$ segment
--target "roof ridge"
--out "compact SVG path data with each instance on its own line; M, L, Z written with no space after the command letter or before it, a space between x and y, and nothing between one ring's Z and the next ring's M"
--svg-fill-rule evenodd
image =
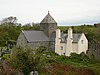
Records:
M54 19L50 14L49 11L48 13L41 22L42 23L57 23Z

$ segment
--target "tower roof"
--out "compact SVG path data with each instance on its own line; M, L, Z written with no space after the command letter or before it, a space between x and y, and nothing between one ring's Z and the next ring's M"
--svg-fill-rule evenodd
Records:
M50 14L49 11L48 13L45 17L41 22L42 23L57 23Z

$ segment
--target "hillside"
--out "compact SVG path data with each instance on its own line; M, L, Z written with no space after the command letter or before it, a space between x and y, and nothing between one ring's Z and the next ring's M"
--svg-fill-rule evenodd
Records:
M88 58L88 56L83 53L80 54L72 53L71 56L67 57L68 56L60 56L53 52L49 52L45 51L47 49L43 47L38 48L40 49L34 50L37 52L34 54L32 54L32 50L30 49L26 49L19 47L13 49L14 53L11 55L7 55L3 56L3 60L5 60L5 61L1 63L0 61L0 74L5 75L14 75L19 72L23 72L26 75L27 75L32 71L38 71L39 75L100 75L100 62L96 60ZM21 74L16 74L19 75ZM5 62L6 61L8 62ZM5 68L6 67L8 68Z

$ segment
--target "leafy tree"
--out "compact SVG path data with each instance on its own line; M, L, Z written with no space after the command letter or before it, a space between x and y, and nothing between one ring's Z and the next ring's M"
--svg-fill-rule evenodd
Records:
M17 18L12 16L5 18L1 21L2 25L4 23L11 23L15 24L17 22Z
M11 54L9 58L7 58L8 63L13 67L20 70L26 75L28 75L32 70L34 72L40 70L38 69L42 66L43 60L42 62L41 58L43 54L43 53L46 49L46 48L42 46L40 47L36 50L33 50L28 48L16 47L14 50L13 48L12 55Z
M35 23L31 25L31 23L28 23L22 26L22 30L39 30L40 28L39 24L35 24Z
M18 27L20 26L15 24L15 20L12 20L17 18L11 17L7 17L9 18L4 18L7 19L9 19L10 21L8 23L8 20L7 21L6 23L6 21L3 21L3 23L1 23L0 28L0 46L5 46L6 42L10 40L12 40L16 41L21 31L21 27ZM11 18L12 18L12 19L11 19Z

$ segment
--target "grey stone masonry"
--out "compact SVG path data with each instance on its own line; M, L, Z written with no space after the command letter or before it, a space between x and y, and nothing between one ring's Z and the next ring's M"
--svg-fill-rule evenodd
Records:
M49 40L53 32L55 32L55 31L57 28L57 23L52 17L49 13L48 13L42 21L41 20L40 26L40 30L44 31L44 32L49 38Z

